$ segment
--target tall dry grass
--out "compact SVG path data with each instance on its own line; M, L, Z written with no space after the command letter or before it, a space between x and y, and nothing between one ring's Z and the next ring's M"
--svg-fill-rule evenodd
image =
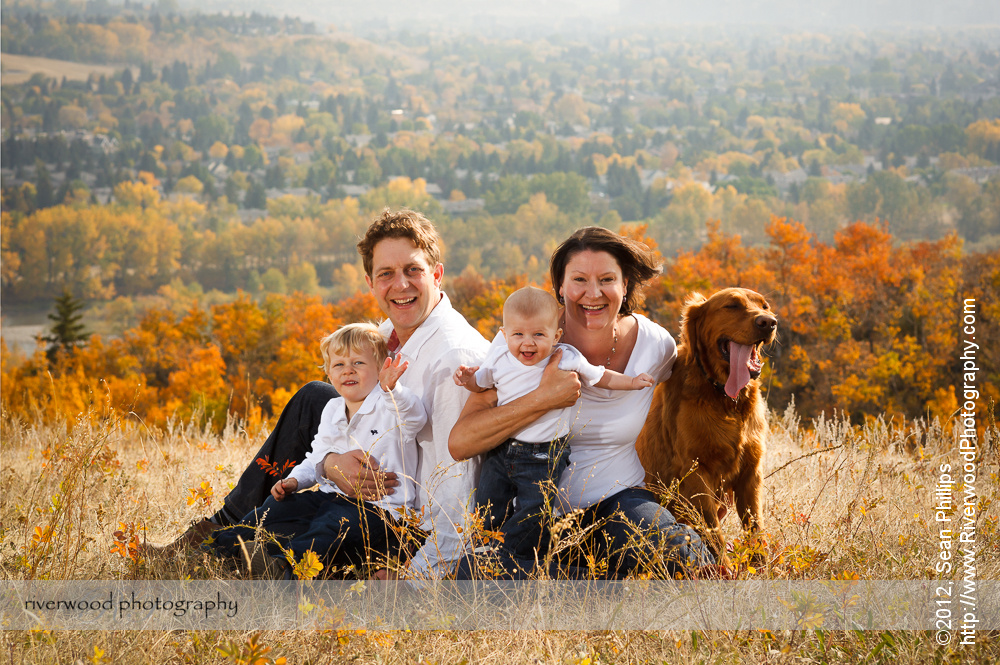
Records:
M3 466L0 476L4 490L0 513L0 572L4 579L221 579L233 575L231 568L198 550L156 560L145 560L134 547L145 539L164 543L179 534L192 521L215 510L263 441L264 432L247 432L231 421L221 435L180 423L154 432L134 422L84 417L65 428L4 421L2 432ZM980 634L977 647L937 646L931 633L898 631L796 631L544 632L370 631L333 628L314 632L221 633L209 632L4 632L5 652L12 662L250 662L256 658L297 662L450 662L475 661L565 663L632 662L998 662L998 635ZM856 576L862 579L934 579L938 543L933 494L941 462L956 464L958 431L953 424L872 421L859 427L833 416L802 424L792 409L772 416L765 466L763 525L767 547L744 541L736 519L723 523L743 579L825 580ZM998 434L995 423L989 423L979 442L978 579L998 579L1000 558ZM763 554L764 565L749 565L754 553Z

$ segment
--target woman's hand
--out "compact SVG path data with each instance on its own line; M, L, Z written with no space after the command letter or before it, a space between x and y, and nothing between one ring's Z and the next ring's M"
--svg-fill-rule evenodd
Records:
M540 406L544 409L543 413L551 410L569 407L574 405L581 395L582 385L577 374L572 371L561 370L558 366L563 353L562 349L557 349L551 356L548 364L543 371L539 386L534 392L539 393L543 400Z
M353 450L342 454L330 453L323 459L323 476L333 482L349 497L370 501L375 501L395 492L393 488L399 485L396 474L392 472L383 472L379 470L378 463L374 458L359 450Z
M489 451L518 431L526 427L550 410L572 406L580 396L581 382L575 372L558 369L562 351L558 349L552 356L542 375L539 387L525 395L502 406L497 406L497 396L494 390L471 394L449 438L449 451L454 459L461 460Z

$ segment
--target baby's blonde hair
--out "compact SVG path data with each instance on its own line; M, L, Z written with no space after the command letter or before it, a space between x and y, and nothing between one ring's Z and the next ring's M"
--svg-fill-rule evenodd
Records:
M545 290L530 286L526 286L513 292L505 301L503 311L505 326L507 320L507 316L511 314L516 316L531 317L539 315L549 317L557 328L560 311L560 307L554 296Z
M379 368L388 356L387 341L375 325L370 323L351 323L343 326L331 334L323 338L320 343L324 370L329 373L331 355L345 356L352 352L364 352L369 350L373 352Z

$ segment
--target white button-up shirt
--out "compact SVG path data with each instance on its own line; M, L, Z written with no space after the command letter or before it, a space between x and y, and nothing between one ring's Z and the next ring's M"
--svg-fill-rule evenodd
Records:
M343 454L352 450L360 450L376 459L380 470L396 473L400 483L395 492L374 503L397 518L400 506L416 510L417 433L425 424L427 419L422 402L411 390L397 384L393 391L385 392L378 384L366 398L351 419L347 418L345 401L343 397L332 398L323 410L319 427L306 457L288 476L297 479L299 490L319 483L321 491L343 493L337 485L323 475L323 461L329 453Z
M478 366L487 353L489 343L452 306L446 294L442 293L440 301L397 353L410 365L398 381L420 397L429 420L418 434L417 486L418 504L427 508L421 527L432 533L410 562L411 575L416 578L439 578L451 572L454 564L465 552L462 533L467 533L466 520L472 505L472 497L478 478L479 458L455 462L448 449L449 436L469 395L466 389L455 384L453 375L459 365ZM394 328L388 319L379 328L387 338Z

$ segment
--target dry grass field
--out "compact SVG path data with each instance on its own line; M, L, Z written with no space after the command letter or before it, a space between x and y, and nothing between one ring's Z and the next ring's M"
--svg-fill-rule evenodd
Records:
M220 435L181 425L153 432L131 423L82 421L68 430L4 421L0 550L0 574L6 580L45 579L220 579L235 573L198 550L165 559L145 560L130 546L144 538L160 543L174 538L190 521L214 510L260 445L264 435L231 425ZM933 631L826 631L821 618L802 631L633 631L589 632L581 630L535 632L389 631L334 627L319 631L215 632L7 631L0 657L12 663L179 663L320 662L447 663L488 661L538 663L795 663L996 663L1000 658L998 631L978 633L976 646L938 646ZM934 569L939 545L933 493L942 463L958 464L958 429L919 422L900 425L874 421L858 427L836 418L801 424L792 411L771 416L763 526L767 540L763 566L748 565L756 545L741 542L735 519L725 522L727 540L736 540L734 559L743 560L737 576L748 580L923 580L941 577ZM976 537L979 551L976 577L982 581L1000 578L1000 548L997 428L990 422L979 440Z
M28 81L34 73L42 73L45 77L60 80L64 77L70 80L77 80L86 81L91 74L110 76L114 74L115 68L111 66L73 62L39 57L3 53L0 57L0 78L4 84L19 84Z

